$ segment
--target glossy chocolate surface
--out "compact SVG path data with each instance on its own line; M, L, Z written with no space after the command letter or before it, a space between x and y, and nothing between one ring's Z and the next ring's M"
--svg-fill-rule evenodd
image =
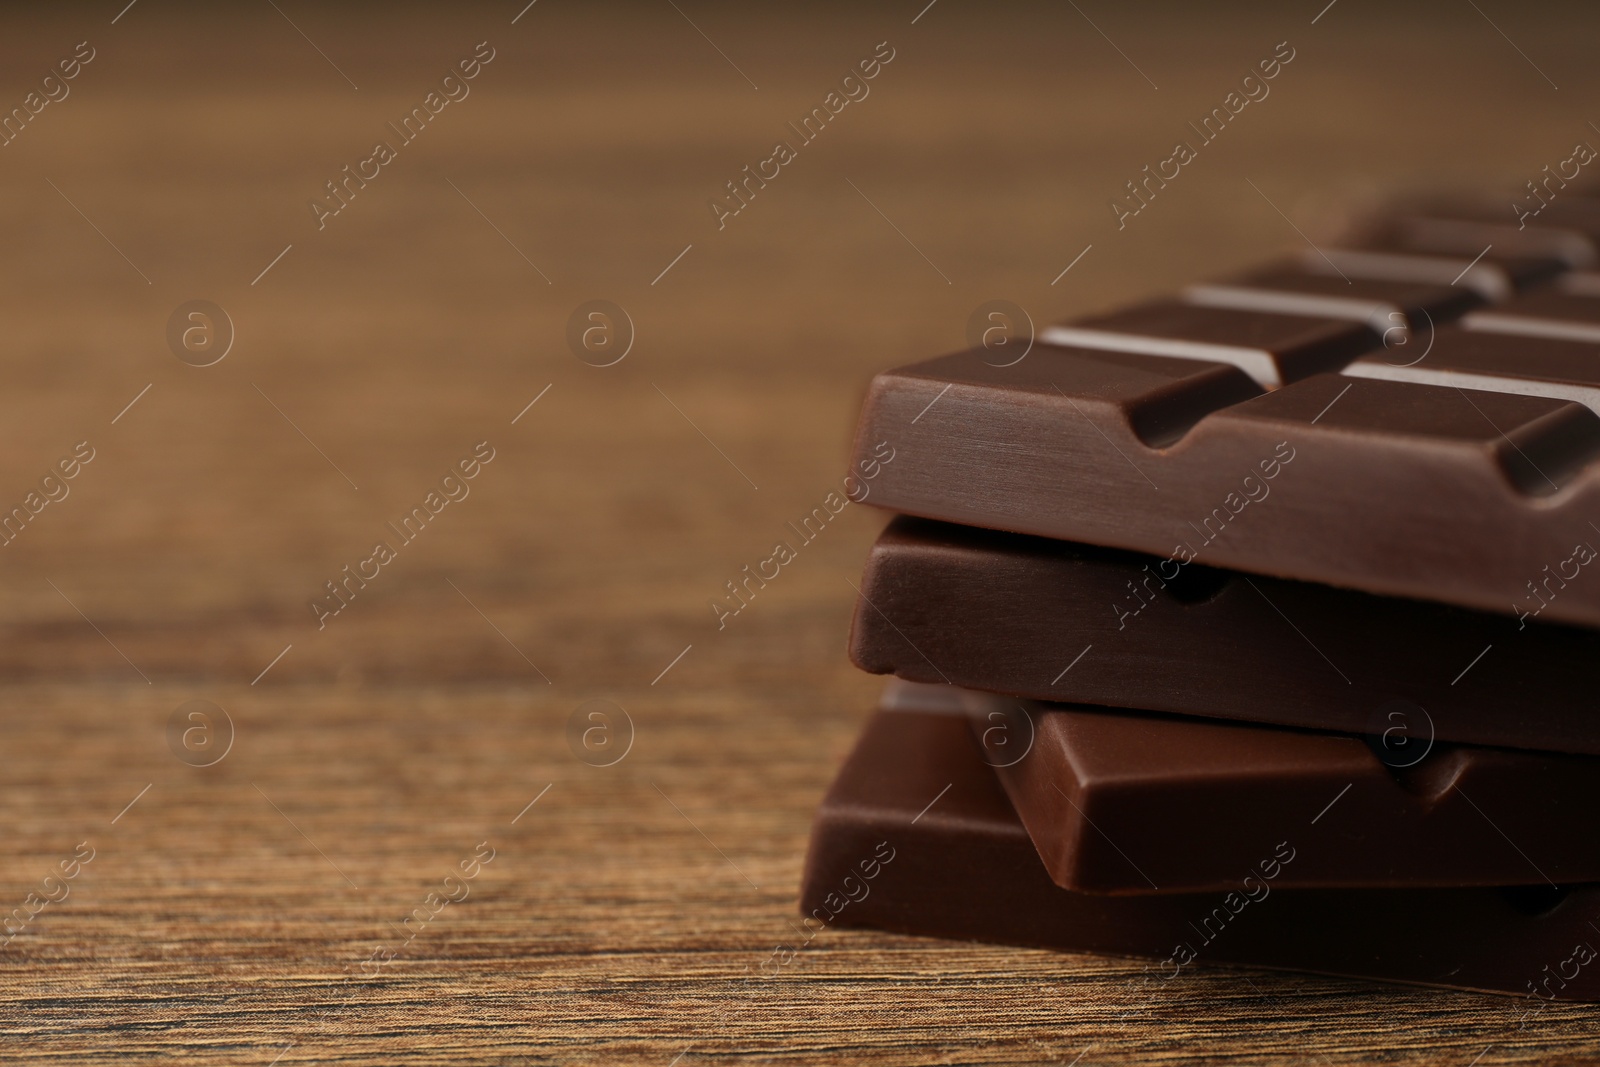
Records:
M1314 584L1250 576L1139 554L901 517L887 526L868 557L849 647L854 663L871 672L1032 698L1276 724L1353 734L1384 734L1398 744L1396 710L1404 716L1405 735L1416 739L1600 755L1600 720L1592 695L1600 690L1600 632L1415 600L1387 598ZM1562 593L1553 578L1546 596Z
M991 767L985 763L964 716L883 711L872 718L818 811L805 868L800 905L807 929L861 925L908 933L1148 958L1150 962L1127 988L1131 1010L1177 985L1193 967L1226 963L1515 994L1534 1009L1546 999L1600 1000L1599 934L1587 922L1600 912L1600 888L1332 889L1279 889L1280 878L1320 846L1310 814L1284 809L1275 831L1259 842L1229 891L1130 896L1077 893L1054 885Z
M992 366L977 352L958 353L879 374L870 387L855 440L858 461L887 443L898 457L885 467L866 502L896 511L970 525L1152 553L1185 565L1198 563L1394 596L1434 600L1507 615L1600 626L1600 584L1575 557L1600 536L1600 415L1575 400L1517 392L1320 373L1268 391L1232 363L1036 343L1025 358L1009 367ZM1473 360L1477 384L1510 382L1526 392L1586 387L1582 357L1556 365L1543 352L1556 341L1454 332L1459 341L1445 344L1446 327L1424 363ZM1501 354L1486 362L1466 350L1471 346L1498 345ZM1552 378L1531 379L1520 354ZM1415 357L1384 352L1382 362L1398 364Z

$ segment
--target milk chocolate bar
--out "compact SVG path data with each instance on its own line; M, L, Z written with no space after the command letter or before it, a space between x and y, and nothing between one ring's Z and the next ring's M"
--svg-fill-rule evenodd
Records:
M1042 704L945 686L897 682L884 700L884 708L963 711L968 717L983 758L996 772L1053 880L1063 888L1096 893L1192 892L1230 889L1257 849L1293 814L1306 821L1299 861L1280 872L1279 887L1368 888L1558 885L1600 881L1600 851L1580 828L1600 824L1600 759L1428 742L1424 737L1356 736L1075 705Z
M800 892L803 922L814 933L831 925L873 927L900 932L1148 958L1151 962L1124 990L1129 1012L1147 1009L1181 987L1185 973L1217 962L1520 995L1531 1015L1549 999L1600 1000L1599 935L1588 922L1600 916L1600 887L1489 887L1442 889L1282 889L1284 876L1324 847L1308 813L1285 809L1272 831L1239 853L1251 857L1227 891L1121 896L1072 892L1054 884L962 715L883 711L872 718L818 811ZM1149 848L1162 840L1166 828L1157 820L1130 846Z
M866 671L1030 698L1267 723L1322 730L1434 741L1600 755L1600 716L1594 713L1593 694L1600 690L1600 633L1407 599L1391 599L1315 584L1250 576L1152 556L901 517L883 532L869 555L850 639L850 657ZM1587 541L1600 549L1600 533Z
M976 352L958 353L880 374L869 388L857 436L858 459L888 441L900 457L876 481L868 503L929 518L1158 554L1178 568L1199 563L1548 621L1600 625L1600 581L1588 574L1600 523L1600 415L1567 397L1591 398L1595 381L1576 343L1440 327L1420 364L1436 376L1428 383L1391 379L1417 357L1416 343L1359 358L1358 373L1313 374L1269 390L1227 359L1226 344L1214 344L1211 360L1106 348L1036 344L1021 362L997 368ZM1197 328L1191 337L1209 344L1212 331Z

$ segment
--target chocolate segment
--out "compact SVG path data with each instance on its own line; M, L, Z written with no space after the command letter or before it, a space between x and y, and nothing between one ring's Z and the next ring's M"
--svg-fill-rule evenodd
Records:
M1600 633L1406 599L1390 599L1315 584L1256 577L1144 555L900 517L883 532L869 556L850 640L851 659L865 671L1031 698L1276 724L1303 728L1414 739L1600 755L1600 716L1594 713L1593 694L1600 690ZM1403 710L1409 733L1395 734L1395 709ZM1562 595L1553 572L1547 597Z
M1359 354L1380 345L1380 335L1362 324L1343 318L1261 313L1232 307L1176 302L1157 302L1045 329L1039 338L1047 343L1166 357L1230 363L1241 368L1264 387L1271 388L1316 373L1338 369Z
M1561 197L1535 215L1518 219L1515 211L1499 205L1481 204L1431 205L1400 211L1366 225L1360 237L1368 243L1421 253L1440 253L1471 257L1491 249L1499 255L1557 259L1571 268L1588 268L1600 263L1600 202L1580 197Z
M1371 738L1072 705L1025 703L989 694L964 693L965 708L984 758L996 771L1053 880L1064 888L1104 894L1232 889L1263 840L1272 840L1289 812L1310 820L1300 861L1280 873L1279 887L1382 888L1569 884L1600 881L1600 849L1573 827L1600 824L1600 759L1547 754L1384 737L1375 732L1388 720L1377 718ZM904 705L948 701L953 687L901 684L917 691L897 698ZM1394 729L1419 726L1414 707L1397 712Z
M866 502L897 511L971 525L1148 552L1173 559L1555 621L1600 625L1600 584L1575 559L1600 532L1600 419L1581 404L1554 398L1321 374L1264 393L1228 364L1038 344L1024 361L1003 369L987 365L978 353L961 353L882 373L871 383L855 442L858 461L886 442L899 458L884 466Z
M1364 323L1389 347L1414 330L1425 333L1438 325L1452 320L1485 303L1473 290L1446 285L1362 279L1341 279L1337 275L1311 272L1291 260L1185 289L1181 297L1188 303L1262 312L1347 319Z
M1527 331L1523 334L1443 327L1430 338L1418 336L1403 350L1365 356L1343 369L1349 375L1481 391L1509 392L1571 400L1600 413L1600 353L1589 339L1555 336L1551 330ZM1600 340L1600 319L1586 328ZM1477 320L1468 324L1480 327L1486 320Z
M1228 891L1112 897L1074 892L1053 884L990 766L986 765L963 716L884 711L872 718L818 811L806 863L800 902L805 924L813 932L834 924L1152 959L1127 989L1129 1011L1147 1007L1174 990L1193 966L1227 963L1523 995L1531 1012L1547 998L1600 1000L1599 935L1586 922L1600 914L1600 889L1287 889L1280 879L1324 846L1312 812L1281 810L1279 824L1255 848Z
M1478 293L1485 300L1496 303L1511 299L1517 293L1550 281L1568 266L1560 259L1552 256L1509 256L1467 253L1459 255L1428 254L1381 246L1377 247L1344 247L1309 251L1300 258L1305 270L1335 275L1346 280L1364 279L1463 286Z
M1576 282L1571 290L1537 292L1491 309L1474 312L1463 319L1461 325L1467 329L1594 343L1600 340L1600 285L1592 294L1584 295Z
M1574 295L1591 297L1600 296L1600 271L1573 271L1561 276L1558 280L1555 287L1557 291Z

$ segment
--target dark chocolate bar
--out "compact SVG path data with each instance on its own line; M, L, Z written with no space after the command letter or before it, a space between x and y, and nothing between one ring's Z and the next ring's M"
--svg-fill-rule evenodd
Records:
M868 503L929 518L1159 554L1180 568L1195 562L1550 621L1600 625L1600 581L1586 571L1600 528L1600 417L1584 406L1558 397L1319 373L1268 392L1226 362L1037 343L1024 360L1006 367L990 366L978 352L958 353L880 374L869 389L856 440L857 460L887 442L899 456L875 481ZM1551 341L1443 327L1422 362L1440 368L1471 364L1475 382L1543 394L1578 395L1589 379L1581 367L1546 354ZM1380 371L1416 359L1416 339L1402 352L1384 351L1362 359ZM1551 378L1529 378L1529 362Z
M1592 697L1600 688L1600 632L1539 624L1417 600L1386 598L1321 585L1245 575L1133 553L900 517L881 534L869 557L852 628L850 655L866 671L1023 697L1267 723L1355 734L1394 732L1396 707L1408 708L1410 737L1438 741L1600 755L1600 722Z
M1600 759L1500 749L1348 735L1072 705L1044 704L946 686L896 682L883 699L886 710L957 710L967 714L985 762L993 766L1053 880L1063 888L1096 893L1192 892L1230 889L1255 857L1252 853L1296 812L1308 822L1300 861L1281 873L1278 886L1306 888L1389 888L1575 884L1600 881L1600 850L1580 827L1600 824Z
M1549 999L1600 1000L1600 968L1595 962L1600 935L1588 922L1600 915L1600 888L1281 889L1283 874L1310 860L1320 845L1312 813L1284 809L1277 827L1239 854L1251 856L1227 891L1129 896L1082 894L1055 886L962 715L883 712L872 718L820 807L811 838L801 894L801 912L809 930L834 925L876 927L900 932L1151 958L1153 962L1126 990L1129 1012L1147 1008L1181 985L1185 971L1216 962L1524 995L1531 1015Z

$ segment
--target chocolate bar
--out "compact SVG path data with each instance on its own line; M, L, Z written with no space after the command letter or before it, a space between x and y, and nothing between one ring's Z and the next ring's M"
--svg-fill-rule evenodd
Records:
M1560 885L1600 881L1600 850L1574 827L1600 823L1600 759L1433 743L1419 737L1391 740L1071 705L1040 704L945 686L897 682L884 697L884 709L965 712L984 759L997 774L1052 878L1062 888L1095 893L1188 892L1231 889L1259 846L1296 812L1307 821L1300 861L1280 873L1279 887L1347 888Z
M1600 689L1600 633L1410 600L1218 570L1195 564L1180 568L1159 557L900 517L888 525L869 555L850 639L850 657L865 671L1031 698L1239 720L1402 739L1397 724L1422 745L1436 741L1600 755L1600 717L1593 713L1593 694Z
M1210 346L1211 359L1040 343L1013 366L993 367L976 352L959 353L879 374L868 391L857 436L857 460L887 441L901 457L878 478L869 502L892 510L964 524L1159 554L1177 569L1198 563L1530 618L1600 626L1600 582L1586 573L1600 529L1600 416L1563 396L1587 395L1594 376L1548 347L1564 342L1442 327L1421 364L1468 375L1478 388L1377 379L1346 373L1309 375L1270 391L1228 361L1224 343ZM1386 351L1361 358L1360 374L1403 368L1415 354ZM1299 368L1279 349L1272 367L1292 380Z
M1250 858L1227 891L1130 896L1083 894L1054 885L991 767L986 764L963 715L882 711L871 719L817 813L800 893L803 922L814 932L832 925L873 927L908 933L1142 957L1154 961L1125 991L1130 1013L1160 1003L1196 965L1235 964L1524 995L1532 1013L1549 999L1600 1000L1600 967L1594 964L1600 936L1588 921L1600 915L1600 888L1284 889L1283 877L1324 847L1310 813L1284 809L1272 831L1239 847ZM1148 849L1165 831L1156 820L1145 838L1121 843Z

